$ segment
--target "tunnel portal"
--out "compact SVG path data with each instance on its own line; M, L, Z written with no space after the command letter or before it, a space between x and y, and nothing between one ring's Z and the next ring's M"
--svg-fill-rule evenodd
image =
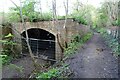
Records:
M33 29L28 29L27 31L29 39L29 43L32 51L34 54L34 55L38 55L36 56L41 55L42 55L46 56L51 59L55 59L55 36L49 32L45 30L37 28L31 28ZM27 45L25 40L26 38L25 30L21 35L25 38L22 38L22 52L24 53L28 52L28 50Z

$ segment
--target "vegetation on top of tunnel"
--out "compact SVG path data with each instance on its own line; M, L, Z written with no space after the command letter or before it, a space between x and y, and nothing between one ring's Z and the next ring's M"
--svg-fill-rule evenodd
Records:
M36 12L35 7L38 3L34 0L26 0L23 2L22 11L23 17L25 22L33 22L44 21L48 21L53 20L53 12L51 10L49 6L48 9L50 9L48 12L42 12L42 11L41 7L39 11L37 11ZM94 7L91 5L87 5L83 4L80 6L79 4L81 4L81 2L76 2L76 0L74 4L78 4L79 5L74 6L73 9L72 13L67 15L67 18L72 18L76 21L78 21L78 23L88 25L86 24L91 24L91 11ZM4 16L5 20L4 18L4 22L21 22L21 19L19 11L20 11L20 6L16 6L18 7L12 7L10 8L10 12L6 13L4 13L2 14L7 16ZM57 14L56 19L64 19L65 21L66 16L62 16L58 15Z

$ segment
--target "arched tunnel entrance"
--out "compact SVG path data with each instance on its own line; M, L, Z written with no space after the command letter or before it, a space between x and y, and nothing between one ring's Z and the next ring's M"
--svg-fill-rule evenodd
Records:
M37 28L31 28L33 29L29 29L27 30L29 39L29 43L33 53L34 53L35 56L43 55L48 57L50 59L55 59L55 36L49 32L45 30ZM26 38L25 31L21 34L23 36L22 41L22 52L24 53L28 52L27 44L26 43L25 39L23 39Z

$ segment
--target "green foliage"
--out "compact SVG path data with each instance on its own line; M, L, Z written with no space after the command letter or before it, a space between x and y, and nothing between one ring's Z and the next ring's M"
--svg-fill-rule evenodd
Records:
M42 16L38 17L39 19L44 21L45 20L52 20L52 13L48 12L44 13L43 12Z
M41 78L48 78L57 77L59 74L59 70L56 68L52 68L54 69L51 69L47 72L46 72L39 74L38 75L37 79L39 80Z
M12 57L1 53L0 56L0 57L2 60L2 65L8 64L12 59Z
M87 25L87 21L83 18L84 17L79 14L79 13L76 13L72 14L72 15L76 22L77 21L80 23L78 24L82 24Z
M66 18L64 17L66 16L57 16L57 19L61 19L61 20Z
M107 32L106 31L104 28L103 28L97 28L97 32L102 34Z
M105 29L106 28L100 28L100 27L95 30L100 33L101 35L102 33L102 35L105 39L106 42L108 46L112 49L113 53L116 53L114 54L118 56L119 54L120 56L120 52L119 49L118 49L120 45L118 44L118 40L114 38L109 34L107 32Z
M35 11L35 4L36 4L35 0L25 0L23 3L22 11L23 17L26 23L27 22L35 22L47 20L51 20L52 18L52 14L53 13L49 12L42 13ZM11 22L21 22L20 11L20 6L16 7L14 7L10 8L10 12L11 11L8 16L8 21Z
M65 54L65 58L67 58L67 56L68 56L75 53L75 52L78 48L79 47L81 46L88 40L92 37L92 33L90 32L88 32L88 33L82 36L78 35L75 35L73 41L72 39L71 43L68 44L68 48L65 49L65 53L63 54Z
M114 26L118 26L119 24L118 20L116 20L112 22L113 27Z
M20 22L21 21L20 16L17 12L12 12L8 14L7 21L10 22Z
M63 60L64 60L69 56L72 54L76 53L75 52L78 48L79 47L83 45L81 44L83 44L92 37L92 33L90 32L86 34L81 37L81 36L77 34L78 35L73 36L73 41L72 39L71 43L68 44L68 48L66 48L64 54L65 56ZM56 78L61 77L65 76L63 74L65 73L66 75L65 71L68 69L68 65L64 65L63 63L62 68L53 68L48 71L43 73L39 73L37 77L35 77L39 80L43 79L42 78L46 79L50 79L58 77Z
M106 33L102 34L103 36L106 40L106 42L110 48L111 48L113 52L116 56L120 55L119 46L120 46L117 39L115 39L110 35Z
M119 17L117 21L119 27L120 25L120 14Z
M4 37L7 38L13 37L13 36L10 32L9 34Z
M3 50L1 52L0 56L2 59L2 63L3 65L9 63L11 61L12 57L13 54L11 53L13 53L11 49L13 47L11 46L18 45L11 40L11 38L14 36L10 33L4 37L7 39L3 40L0 40L0 44L1 42L4 46Z
M68 64L63 64L59 67L49 69L47 72L38 73L36 78L38 79L36 80L42 80L44 77L44 80L50 79L59 78L63 76L65 75L63 75L68 68Z
M90 32L86 34L85 34L81 40L83 43L84 43L92 37L92 33Z

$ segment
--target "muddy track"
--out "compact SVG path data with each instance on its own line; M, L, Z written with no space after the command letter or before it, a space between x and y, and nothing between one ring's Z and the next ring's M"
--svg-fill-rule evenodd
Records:
M66 61L66 63L70 64L70 69L73 73L72 78L118 78L118 62L117 57L113 56L113 54L110 48L109 49L105 42L103 38L102 38L100 34L96 33L95 33L93 37L83 46L83 49L78 50L76 54Z

